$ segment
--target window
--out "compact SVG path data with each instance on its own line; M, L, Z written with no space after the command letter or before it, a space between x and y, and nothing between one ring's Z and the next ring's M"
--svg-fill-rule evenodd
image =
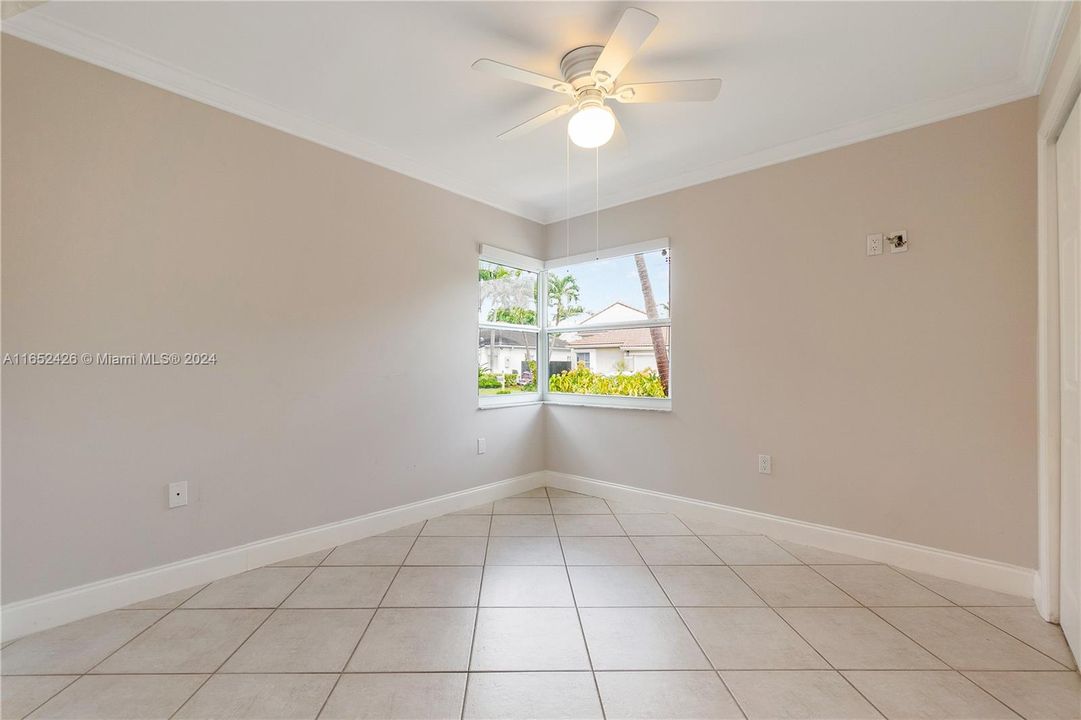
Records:
M548 298L545 330L547 339L548 371L547 400L580 402L588 396L594 404L610 404L614 398L635 398L634 402L621 401L613 404L666 407L671 394L670 382L671 332L669 285L671 255L666 242L609 250L599 259L572 258L546 263Z
M580 256L545 262L484 246L479 264L478 345L478 391L482 407L540 400L578 404L609 405L669 409L671 389L670 251L666 239Z
M540 330L537 313L539 267L531 269L482 258L479 263L478 338L478 395L482 405L498 405L539 399L537 388L537 368ZM517 265L529 265L529 258L521 258Z

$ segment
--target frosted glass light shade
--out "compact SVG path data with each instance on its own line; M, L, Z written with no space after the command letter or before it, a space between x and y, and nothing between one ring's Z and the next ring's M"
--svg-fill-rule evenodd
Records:
M591 105L581 109L572 116L568 125L568 131L571 141L579 147L590 149L602 146L610 140L614 132L615 124L615 117L611 109L604 106Z

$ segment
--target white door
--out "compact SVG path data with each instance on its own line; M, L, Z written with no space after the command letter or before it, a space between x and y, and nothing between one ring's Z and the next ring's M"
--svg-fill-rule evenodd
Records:
M1081 656L1081 242L1078 235L1081 222L1081 113L1079 100L1073 108L1056 146L1059 260L1060 264L1061 488L1060 614L1062 628L1076 658Z

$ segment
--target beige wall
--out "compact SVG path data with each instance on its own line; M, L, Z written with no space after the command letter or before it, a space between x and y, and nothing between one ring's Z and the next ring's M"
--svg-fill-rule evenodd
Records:
M2 43L3 159L3 352L217 352L215 367L4 367L3 372L3 601L11 601L541 469L543 416L536 407L479 413L473 384L476 334L476 245L482 242L538 254L544 237L542 227L330 150L5 36ZM190 480L192 501L187 509L166 510L165 484ZM475 455L475 437L487 436L488 454Z
M5 36L3 44L3 351L217 352L218 365L207 368L3 368L3 602L11 601L543 468L548 468L804 519L1025 565L1035 565L1035 98L612 209L601 218L605 246L669 235L673 240L674 410L668 414L583 408L475 410L475 246L481 242L552 257L562 250L562 224L547 229L335 152ZM866 233L907 228L913 249L903 256L865 257ZM190 507L166 511L164 485L182 479L192 482ZM774 455L773 476L754 473L759 451ZM584 251L593 232L590 218L575 232ZM475 437L488 438L487 455L475 456Z
M1035 348L1036 295L1035 98L610 209L601 214L602 245L609 246L669 235L672 243L673 412L546 407L547 468L908 541L1031 567L1036 565ZM907 254L866 257L867 233L907 229L912 247ZM572 253L586 250L594 234L591 216L572 226ZM564 253L564 226L549 225L549 258ZM773 454L773 475L756 474L757 453Z

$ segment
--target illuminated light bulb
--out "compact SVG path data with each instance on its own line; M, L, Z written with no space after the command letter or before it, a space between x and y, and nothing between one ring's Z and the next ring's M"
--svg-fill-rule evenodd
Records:
M568 124L568 133L571 140L577 146L588 149L600 147L609 141L614 133L615 125L615 117L612 110L602 105L590 105L581 109L573 115Z

